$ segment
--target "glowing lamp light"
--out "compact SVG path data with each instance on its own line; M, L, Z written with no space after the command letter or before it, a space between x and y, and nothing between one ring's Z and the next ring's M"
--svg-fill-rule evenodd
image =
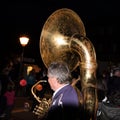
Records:
M20 42L20 44L24 47L28 44L29 40L29 38L24 36L19 38Z
M22 86L22 87L27 85L27 81L25 79L21 79L23 80L20 80L20 86Z
M41 91L43 88L41 84L37 84L39 85L35 85L37 86L35 87L37 91Z

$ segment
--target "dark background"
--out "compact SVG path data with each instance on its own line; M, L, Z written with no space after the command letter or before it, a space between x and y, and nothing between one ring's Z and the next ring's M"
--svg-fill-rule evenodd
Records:
M40 36L42 29L43 26L48 17L56 10L60 9L61 8L69 8L76 12L79 15L83 22L86 30L86 36L90 39L94 46L95 47L97 60L106 61L120 61L120 53L119 55L120 49L119 39L120 25L120 7L118 3L119 2L114 1L104 0L95 0L97 1L86 0L80 1L82 0L50 0L24 1L17 1L6 1L2 2L1 1L0 8L0 43L0 54L1 58L3 58L12 54L21 54L22 50L22 48L19 42L19 37L24 34L29 36L30 40L28 44L25 48L25 52L23 56L33 58L37 61L39 62L41 61L39 49L39 44Z

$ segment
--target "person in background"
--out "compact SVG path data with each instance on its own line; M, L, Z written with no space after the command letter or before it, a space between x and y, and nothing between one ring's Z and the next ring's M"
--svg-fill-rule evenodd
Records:
M101 77L97 79L97 90L98 98L98 102L101 102L105 99L107 90L105 84L103 82L103 78Z
M10 72L12 69L13 64L12 61L8 61L8 62L4 64L2 70L0 72L0 79L2 88L1 89L1 94L2 96L5 92L8 84L10 83L14 84L14 83L11 78L10 73Z
M114 66L116 67L112 68L112 77L111 75L107 83L107 89L106 100L104 101L102 101L101 106L99 108L100 113L98 119L96 120L120 120L120 66Z
M4 96L6 99L6 104L3 115L5 120L10 120L11 116L11 113L14 107L15 99L15 92L13 84L9 83L7 87L7 89L5 93L4 92Z
M12 61L6 60L8 61L4 60L4 63L3 61L2 65L0 69L2 69L0 71L0 75L1 87L0 102L0 116L4 115L3 114L6 103L6 99L4 95L7 89L8 84L10 84L14 85L14 83L11 78L10 73L10 72L12 69L13 64Z
M103 105L101 105L104 100L105 100L106 96L106 90L105 86L103 82L103 78L101 77L100 76L97 80L97 93L98 103L97 116L97 120L100 120L98 119L101 114L101 106Z
M48 79L48 83L49 83L51 88L54 92L52 97L52 101L46 117L46 120L67 120L71 119L72 120L80 120L82 115L79 111L79 101L78 96L76 91L71 85L72 80L71 73L66 63L60 62L52 62L48 68L48 75L47 73Z
M29 98L30 99L34 98L33 97L32 93L31 95L31 90L32 86L36 83L37 79L36 81L36 74L35 69L32 69L29 73L27 77L26 78L27 84L26 89L26 93Z
M109 79L107 84L108 90L107 95L108 93L108 97L109 95L109 94L113 93L112 92L116 90L120 90L120 66L114 66L111 71L112 75Z

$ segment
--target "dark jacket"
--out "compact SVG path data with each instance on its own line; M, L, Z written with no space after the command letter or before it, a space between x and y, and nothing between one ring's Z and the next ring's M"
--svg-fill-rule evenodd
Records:
M105 102L101 103L101 105L99 107L99 115L97 119L98 120L120 120L120 107L118 106L111 105L110 103L103 103Z
M56 93L57 94L53 97L51 106L48 113L47 120L80 120L79 104L79 102L77 94L75 90L71 85L68 85L64 87Z

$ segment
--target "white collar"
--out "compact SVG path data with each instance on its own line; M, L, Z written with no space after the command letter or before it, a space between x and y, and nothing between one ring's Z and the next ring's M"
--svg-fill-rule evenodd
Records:
M56 90L53 94L52 99L56 94L56 93L62 89L64 87L70 84L66 84Z

